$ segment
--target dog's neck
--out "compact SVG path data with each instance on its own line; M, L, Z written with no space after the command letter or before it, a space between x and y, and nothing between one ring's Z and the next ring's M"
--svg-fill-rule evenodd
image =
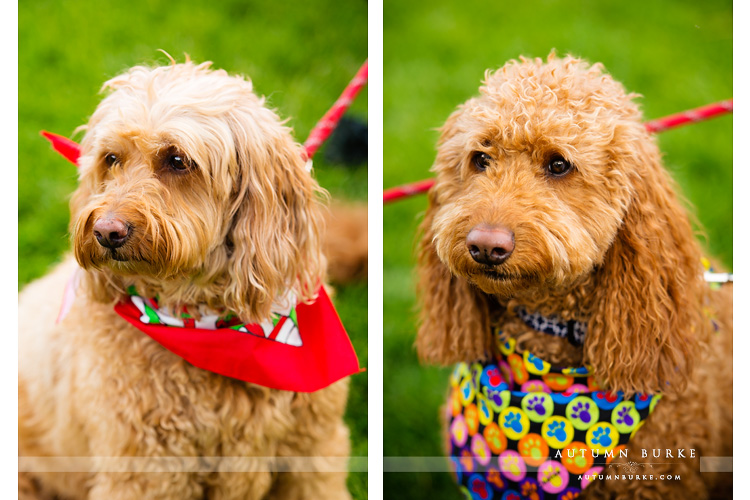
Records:
M547 286L528 288L506 301L508 309L522 306L531 312L536 312L546 316L556 316L565 321L572 320L586 321L590 316L593 305L593 293L595 286L595 278L593 274L589 274L569 284L557 287Z
M158 297L160 305L166 309L187 313L197 318L207 315L225 314L232 311L223 303L221 291L223 287L220 280L216 280L204 282L199 279L190 277L169 279L159 278L150 278L138 276L125 276L97 270L83 271L82 285L93 301L118 303L130 296L129 289L133 287L136 294L143 297L152 298ZM245 322L258 321L266 318L241 318Z
M494 298L491 302L493 326L500 329L505 333L517 339L517 347L518 351L527 350L555 365L568 366L580 366L583 361L583 345L575 345L564 338L552 336L534 329L518 316L516 310L519 306L531 313L536 313L562 321L578 321L586 323L591 314L593 305L594 275L589 275L573 283L562 287L543 287L525 290L509 299Z

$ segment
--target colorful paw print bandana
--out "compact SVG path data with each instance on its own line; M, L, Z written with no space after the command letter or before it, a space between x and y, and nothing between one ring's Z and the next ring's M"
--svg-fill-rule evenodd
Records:
M197 320L184 313L176 318L160 307L155 299L145 299L133 294L127 300L117 304L114 309L120 316L163 346L195 366L218 374L275 389L299 392L313 392L360 371L356 354L341 322L325 290L321 286L316 300L312 304L298 303L289 297L274 304L272 316L264 322L244 324L235 315L203 317Z
M598 387L587 368L556 368L525 350L522 355L515 352L515 339L506 338L498 331L499 356L492 363L458 363L451 376L451 389L448 412L451 459L460 487L466 498L488 500L493 498L505 500L526 498L555 499L574 499L608 463L616 458L653 410L661 396L639 394L624 400L622 393L613 394Z

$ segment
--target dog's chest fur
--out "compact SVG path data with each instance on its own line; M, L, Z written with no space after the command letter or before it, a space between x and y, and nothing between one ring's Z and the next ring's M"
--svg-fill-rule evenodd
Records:
M76 302L60 326L71 337L71 325L76 325L73 342L76 348L65 363L77 367L70 375L73 386L86 386L87 390L73 393L72 411L77 414L76 420L86 422L95 414L109 421L108 430L112 441L122 440L121 445L113 444L124 453L148 456L230 456L246 454L250 450L275 448L274 442L282 441L294 431L297 408L306 406L307 395L270 389L235 380L194 367L121 319L109 304L91 302L81 297ZM132 430L137 429L137 439L133 439ZM105 323L110 328L100 328Z

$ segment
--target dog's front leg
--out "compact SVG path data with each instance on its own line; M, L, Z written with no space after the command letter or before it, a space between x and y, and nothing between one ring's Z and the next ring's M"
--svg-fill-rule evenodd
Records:
M277 474L271 491L268 498L282 500L300 500L314 498L323 498L335 500L347 500L351 498L346 486L348 458L350 451L349 432L343 420L349 381L342 380L320 391L310 394L298 394L293 405L295 420L294 430L287 435L277 450Z
M279 459L278 463L281 470L276 477L269 499L288 500L300 500L312 498L325 498L333 500L347 500L351 498L346 485L348 459L349 451L349 435L348 430L341 422L327 438L312 443L304 450L298 448L298 453L294 455L290 454L287 461L283 457Z

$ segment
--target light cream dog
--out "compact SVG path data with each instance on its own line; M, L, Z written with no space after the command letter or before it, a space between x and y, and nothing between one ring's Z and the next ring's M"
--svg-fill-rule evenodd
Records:
M102 101L85 128L80 165L80 184L71 201L74 260L66 261L47 276L29 285L20 295L19 400L19 455L27 457L249 457L240 473L201 467L200 459L186 460L186 471L150 473L111 472L102 460L93 460L91 471L24 474L20 490L24 494L57 494L65 498L127 499L278 498L347 498L345 463L349 450L348 431L343 422L348 386L346 379L312 394L273 390L198 370L116 316L112 306L133 286L141 296L155 297L167 308L186 307L196 315L232 310L245 322L267 319L274 298L290 289L302 300L312 298L324 276L326 260L322 252L323 220L320 189L308 171L288 128L254 91L249 80L188 62L155 68L136 67L104 84L112 92ZM69 312L59 324L55 323L65 286L78 266L82 269L77 295ZM285 457L307 457L305 470L329 472L279 472ZM29 469L41 470L41 464L26 460Z

